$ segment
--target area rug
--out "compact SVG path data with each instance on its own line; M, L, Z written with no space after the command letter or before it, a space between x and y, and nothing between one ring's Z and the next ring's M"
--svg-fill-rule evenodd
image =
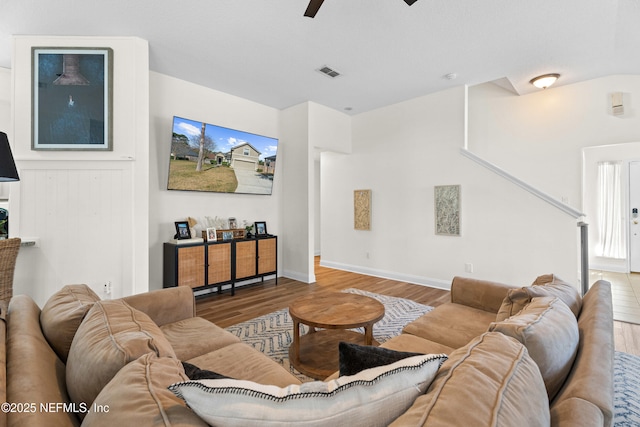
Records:
M230 332L237 336L244 342L254 347L282 365L303 382L312 380L299 372L289 364L288 350L293 338L293 323L289 315L288 307L226 328ZM342 291L356 294L368 296L381 302L385 307L385 317L374 325L373 330L374 339L382 343L401 333L403 326L433 309L433 307L420 304L411 300L383 295L352 288ZM307 325L301 325L302 334L307 333L308 329ZM355 330L364 333L363 327Z
M640 426L640 357L621 352L615 352L614 365L614 425L617 427L635 427Z
M293 323L286 308L227 328L232 333L237 336L244 342L252 346L278 362L303 381L313 380L298 372L289 364L288 349L292 341L292 333ZM635 427L640 426L640 357L621 352L615 352L614 363L614 426L619 427ZM432 309L432 307L420 304L410 300L377 294L355 289L347 289L346 292L369 296L378 300L385 306L385 317L374 325L373 333L375 339L381 343L401 333L404 326ZM303 333L307 333L306 326L302 325Z

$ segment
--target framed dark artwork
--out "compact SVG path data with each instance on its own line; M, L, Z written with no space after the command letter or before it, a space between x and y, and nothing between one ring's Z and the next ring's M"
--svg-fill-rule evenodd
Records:
M255 222L255 232L257 236L263 235L267 235L267 229L266 222Z
M32 47L32 150L70 150L113 151L112 123L113 97L113 51L109 48L68 48Z
M175 222L176 234L176 239L181 240L185 239L189 239L191 238L191 234L189 226L189 223L186 221L177 221L179 222Z

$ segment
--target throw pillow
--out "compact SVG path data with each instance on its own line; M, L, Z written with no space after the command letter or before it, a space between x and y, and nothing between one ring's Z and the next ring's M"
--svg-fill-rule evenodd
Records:
M66 378L67 390L72 401L79 405L83 403L89 406L100 392L122 367L148 353L153 353L160 357L175 357L173 349L156 324L144 313L135 309L122 300L106 300L95 303L78 329L71 345L66 367Z
M42 331L50 345L63 362L66 362L73 338L77 330L87 313L96 301L100 301L100 298L91 288L84 284L65 286L49 298L45 304L40 314L40 320Z
M351 375L355 375L363 370L390 364L409 357L422 355L419 353L395 351L390 349L372 346L359 345L354 343L344 342L339 342L339 366L340 376Z
M158 358L152 353L148 353L123 367L103 389L96 398L84 420L82 425L91 426L113 426L117 427L134 426L185 426L206 427L206 423L185 405L184 401L178 398L167 389L170 384L187 379L180 363L177 359L169 358Z
M539 276L531 286L510 290L504 300L500 308L496 317L497 322L502 321L518 313L535 297L557 297L569 307L577 319L582 308L582 299L580 294L574 286L551 274Z
M328 382L318 381L283 388L238 380L200 380L173 384L168 388L184 400L202 419L211 425L258 427L300 424L308 427L334 425L347 425L351 427L386 426L410 407L416 397L425 392L440 366L447 359L446 355L423 355L404 359L389 365L365 370L356 375L342 377Z
M186 375L190 380L211 379L229 379L230 377L217 373L213 371L200 369L199 367L190 363L182 361L184 362L181 362L184 369Z
M549 426L550 422L548 397L538 368L523 345L514 339L498 333L489 332L474 338L471 342L451 353L448 360L441 367L426 394L419 396L411 407L394 422L390 427L411 426L448 427L453 426L516 426L520 427Z
M563 384L572 367L578 349L579 335L577 320L573 314L565 304L557 298L544 297L542 298L535 298L517 315L500 322L495 322L490 325L489 331L499 332L516 339L526 346L531 357L537 364L543 377L550 401L553 399Z

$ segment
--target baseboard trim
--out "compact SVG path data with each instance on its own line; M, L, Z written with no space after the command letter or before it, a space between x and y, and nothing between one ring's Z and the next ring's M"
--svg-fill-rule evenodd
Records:
M316 281L315 274L310 274L308 275L303 273L287 270L282 271L282 276L291 279L305 283L313 283Z
M451 283L444 280L428 278L426 277L411 275L359 266L350 265L331 261L320 260L320 265L324 267L336 269L376 277L404 282L446 290L451 290Z
M589 266L589 270L605 271L609 272L622 273L629 273L629 270L624 266L617 265L617 266L609 264L603 263L591 263Z

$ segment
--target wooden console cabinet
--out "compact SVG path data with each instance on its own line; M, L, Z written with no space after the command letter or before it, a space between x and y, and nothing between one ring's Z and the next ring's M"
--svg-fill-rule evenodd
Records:
M259 278L263 280L265 276L275 275L277 285L277 235L258 238L179 245L171 243L164 243L164 258L163 287L188 286L195 290L215 288L221 293L223 285L230 285L231 295L235 295L235 284L241 281Z

